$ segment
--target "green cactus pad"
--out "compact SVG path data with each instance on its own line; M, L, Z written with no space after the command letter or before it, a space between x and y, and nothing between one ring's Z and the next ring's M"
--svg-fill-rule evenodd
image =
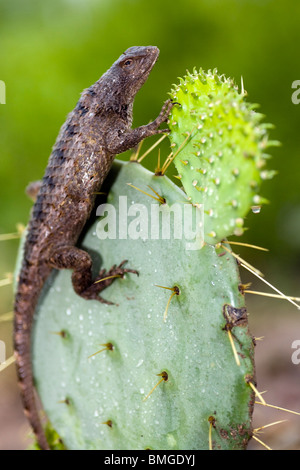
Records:
M205 72L201 69L187 74L170 92L171 99L179 104L173 107L169 120L171 146L175 157L174 162L184 189L192 202L204 204L205 215L205 242L214 244L231 235L241 235L244 230L244 218L252 207L254 212L259 210L261 205L267 201L259 194L261 181L272 177L275 172L265 169L266 160L269 156L266 152L268 147L279 142L269 141L267 131L270 125L261 123L262 115L253 110L254 106L245 101L245 92L239 93L232 80L219 75L216 70Z
M79 245L89 251L94 260L95 275L102 266L107 269L127 258L127 266L139 271L139 276L131 273L116 281L101 294L103 298L116 304L110 305L84 300L76 295L71 287L71 271L54 272L45 287L35 318L33 341L33 361L36 384L46 413L68 449L209 449L209 434L213 449L244 449L251 437L251 420L254 397L248 381L254 381L253 342L249 333L244 298L239 289L240 280L236 261L228 252L205 244L201 250L187 250L185 239L150 239L150 228L159 230L152 218L148 233L137 213L128 215L128 223L136 240L125 236L124 214L136 205L150 214L154 204L167 213L172 203L184 204L186 194L165 176L156 176L135 162L123 164L116 162L106 181L105 191L109 191L108 202L116 208L116 220L123 220L121 226L122 238L99 240L99 218L94 217ZM164 205L127 184L128 182L153 195L157 193L165 199ZM237 365L229 339L229 329L241 362ZM127 196L127 208L119 209L119 197ZM174 220L171 216L171 235L174 229ZM158 286L178 289L173 291ZM159 385L146 397L159 381ZM168 304L166 322L164 315ZM101 353L92 355L103 348Z

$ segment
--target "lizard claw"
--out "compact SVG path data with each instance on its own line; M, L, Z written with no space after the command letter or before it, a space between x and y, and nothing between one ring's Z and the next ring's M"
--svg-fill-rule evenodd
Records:
M155 122L156 127L158 127L163 123L167 121L171 110L175 103L170 99L168 99L163 105L160 113L157 118L154 122Z
M160 129L156 132L159 134L169 134L171 132L170 129Z
M124 260L119 266L113 265L107 272L105 269L101 270L99 274L90 286L83 291L80 295L84 298L88 300L97 300L103 303L110 305L118 305L113 302L103 299L99 294L105 289L109 286L118 278L122 279L126 273L132 273L138 275L140 274L136 270L123 267L127 260Z

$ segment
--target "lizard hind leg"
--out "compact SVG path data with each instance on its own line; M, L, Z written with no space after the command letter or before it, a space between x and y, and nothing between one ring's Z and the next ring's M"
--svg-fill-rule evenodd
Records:
M92 274L92 260L90 256L86 251L70 245L57 247L51 255L49 263L53 268L60 269L73 269L72 282L74 290L80 297L89 300L97 300L103 303L109 304L113 304L113 303L102 298L99 294L102 291L113 283L115 279L122 278L124 277L125 273L130 273L139 274L136 270L125 268L123 267L126 262L125 260L118 266L114 265L109 271L102 269L94 280Z

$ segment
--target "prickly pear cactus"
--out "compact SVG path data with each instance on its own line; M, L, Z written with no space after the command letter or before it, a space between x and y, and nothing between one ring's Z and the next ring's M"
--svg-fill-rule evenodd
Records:
M279 142L268 140L267 129L272 126L261 122L263 116L253 110L254 106L245 101L244 90L240 93L232 80L218 74L216 70L205 72L201 69L187 74L170 92L171 98L179 104L173 107L170 117L170 132L171 146L175 155L174 162L183 186L191 201L204 204L205 216L205 242L214 244L231 235L242 235L244 231L244 218L252 206L253 211L259 211L261 205L267 201L259 193L262 180L272 178L275 172L265 169L266 161L269 157L267 148Z
M57 449L57 432L68 449L245 449L252 434L251 420L254 400L254 344L248 329L247 315L236 261L224 239L231 235L242 235L244 228L244 218L250 209L257 211L265 201L259 193L262 180L273 176L273 172L265 169L267 147L277 143L268 140L267 125L262 124L260 115L245 100L245 92L239 93L232 81L214 71L206 73L201 70L182 78L169 94L177 104L172 109L169 124L173 157L183 188L176 186L164 175L154 175L136 162L115 163L106 181L107 205L103 216L94 218L81 239L81 246L92 254L96 276L100 270L128 259L128 265L139 272L139 276L132 273L115 281L102 295L111 305L81 299L72 291L70 271L53 273L44 290L38 306L33 335L33 361L35 380L44 408L55 431L47 433L56 437L52 447Z
M186 206L186 194L165 176L156 176L135 162L126 163L116 162L108 177L104 191L109 193L107 211L101 219L96 217L82 239L81 246L89 251L94 259L95 273L103 266L107 269L127 258L128 266L139 271L139 276L128 273L124 279L118 279L101 294L114 305L80 299L72 290L70 271L63 271L53 274L43 292L36 315L33 342L34 373L37 387L45 410L53 426L68 449L209 449L244 449L251 437L251 420L254 397L250 383L254 382L253 341L249 333L244 298L239 289L240 280L236 261L226 250L205 244L202 248L191 249L190 240L173 236L178 220L171 214ZM160 236L161 224L156 216L160 210L160 217L170 218L170 237ZM132 187L129 183L154 196L160 195L164 199L154 199ZM238 366L229 336L233 340L239 361ZM189 205L195 217L197 208ZM108 228L107 239L103 233L104 227ZM116 220L116 234L111 225Z

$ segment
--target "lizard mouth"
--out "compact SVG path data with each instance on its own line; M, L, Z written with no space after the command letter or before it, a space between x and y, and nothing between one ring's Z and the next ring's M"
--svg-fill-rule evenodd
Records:
M150 46L146 48L146 52L142 55L141 66L144 70L144 74L148 77L152 69L156 63L158 59L159 55L160 52L158 48L154 46Z
M150 70L151 70L157 61L159 56L160 51L159 50L156 46L149 46L147 49L148 53L147 55L152 57L150 68Z

